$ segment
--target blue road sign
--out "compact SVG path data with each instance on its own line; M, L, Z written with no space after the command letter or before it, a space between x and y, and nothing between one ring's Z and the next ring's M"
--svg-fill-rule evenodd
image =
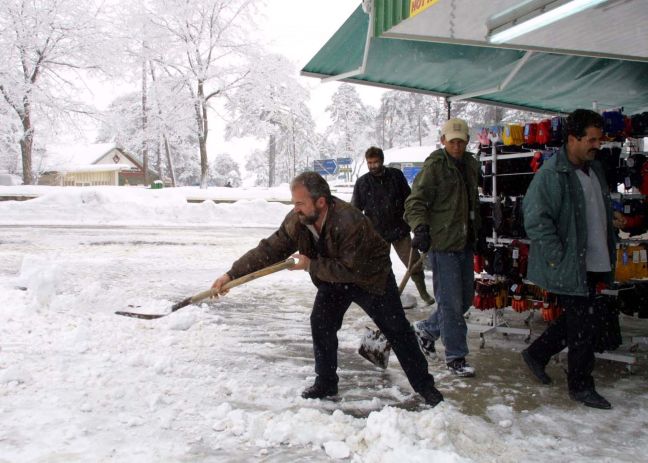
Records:
M407 180L410 185L413 183L414 179L416 176L421 170L421 166L403 166L402 169L403 173Z
M339 166L344 165L351 165L353 161L353 159L349 157L345 157L343 158L337 158L337 163Z
M334 159L326 159L322 160L313 160L314 166L314 170L321 175L336 175L338 168L337 161Z

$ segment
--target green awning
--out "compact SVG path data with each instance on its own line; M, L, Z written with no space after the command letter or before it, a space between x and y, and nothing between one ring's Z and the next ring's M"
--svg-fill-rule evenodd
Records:
M535 52L503 90L467 99L477 102L544 112L566 113L578 108L591 108L595 101L600 109L624 107L625 115L648 111L648 63L642 62ZM519 50L385 38L372 38L365 70L362 74L342 79L349 82L444 96L464 95L500 85L527 52ZM343 25L301 71L302 75L324 78L356 70L362 63L369 18L359 6Z
M405 19L409 18L410 0L375 0L373 7L375 10L375 20L374 35L379 38L383 33L401 22Z

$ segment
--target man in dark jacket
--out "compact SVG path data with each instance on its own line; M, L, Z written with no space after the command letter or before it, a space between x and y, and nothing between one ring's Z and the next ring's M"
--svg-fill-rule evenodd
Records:
M337 332L341 327L344 315L352 302L357 303L373 320L390 342L413 389L424 397L426 404L434 406L444 399L434 385L433 377L427 372L428 365L418 346L414 333L404 314L390 262L388 245L373 228L368 218L349 204L331 195L327 182L316 172L306 172L296 177L291 183L293 209L285 218L279 229L237 260L228 271L214 282L213 287L218 290L229 281L287 258L293 253L298 262L292 270L307 270L318 289L310 319L314 350L316 378L314 384L302 393L303 398L321 398L336 395L338 390L337 359Z
M449 119L442 128L441 140L445 148L432 152L425 162L423 168L414 181L411 194L405 202L405 218L414 231L412 245L422 252L429 251L428 258L432 268L434 289L438 309L426 320L417 322L415 328L421 347L428 356L435 356L435 340L441 338L445 347L445 359L448 369L457 376L466 377L475 376L474 368L467 363L466 357L469 352L467 342L467 326L463 315L472 305L474 291L473 252L477 243L477 233L480 227L478 185L480 166L472 153L466 151L469 135L468 126L463 119Z
M404 220L404 204L411 191L406 179L401 170L384 166L384 154L381 148L371 147L364 153L369 172L359 178L355 184L351 204L364 212L383 239L392 245L405 266L409 268L409 259L412 251L412 262L419 262L419 253L411 247L410 228ZM427 305L434 304L434 298L427 292L422 262L411 269L411 279L415 284L420 296Z
M592 374L595 360L594 345L597 329L597 316L594 302L597 282L613 280L615 259L615 242L610 195L602 167L595 159L602 138L603 118L594 111L578 109L567 118L565 143L559 153L544 163L533 179L523 202L526 232L531 241L527 278L538 286L558 295L558 303L565 311L521 355L536 378L544 384L553 382L544 370L551 357L568 346L568 389L571 398L591 407L609 409L612 405L595 390Z

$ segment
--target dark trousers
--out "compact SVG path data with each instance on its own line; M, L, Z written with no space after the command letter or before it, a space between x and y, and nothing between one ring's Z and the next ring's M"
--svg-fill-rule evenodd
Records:
M597 283L602 280L604 274L594 273L588 273L589 296L578 296L558 295L558 304L564 308L562 315L548 326L541 336L532 343L528 350L531 356L539 362L545 365L550 361L551 357L568 347L568 387L571 392L577 392L594 389L594 381L592 375L595 363L594 348L595 337L597 333L597 318L594 311L595 289Z
M419 392L429 385L435 384L433 378L428 372L428 364L419 347L412 328L404 313L393 273L389 274L386 292L382 295L372 294L353 284L341 283L320 283L310 318L315 360L315 371L318 376L317 381L327 384L337 384L337 353L338 345L337 332L341 327L344 315L352 302L358 304L372 319L390 342L395 353L410 383L415 391Z

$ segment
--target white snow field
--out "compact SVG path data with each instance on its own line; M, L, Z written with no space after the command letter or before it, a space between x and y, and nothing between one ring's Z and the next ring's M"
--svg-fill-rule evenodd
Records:
M611 411L592 410L568 400L562 363L547 367L556 384L548 387L533 382L518 353L526 346L520 336L491 335L482 350L477 335L470 335L471 363L477 368L477 378L460 379L449 375L442 361L430 362L430 370L447 400L435 408L427 407L411 389L394 356L385 372L373 366L356 354L360 338L370 319L353 305L339 334L340 394L335 400L303 400L299 394L314 378L309 319L315 289L305 272L283 271L240 286L222 298L186 308L154 321L115 316L116 309L165 314L176 301L208 288L233 260L273 231L291 206L266 200L267 190L232 204L186 203L187 191L106 187L102 188L50 188L37 200L0 202L0 462L270 462L339 460L357 462L507 462L548 461L643 462L648 454L648 348L640 345L632 375L619 363L598 360L595 374L598 390L614 404ZM623 327L647 335L647 323L623 318ZM431 308L421 307L406 312L411 322L428 316ZM405 269L393 254L394 272L399 280ZM536 315L531 326L536 336L545 323ZM3 187L0 193L21 191L19 187ZM512 324L522 319L511 312ZM405 291L416 296L412 284Z

